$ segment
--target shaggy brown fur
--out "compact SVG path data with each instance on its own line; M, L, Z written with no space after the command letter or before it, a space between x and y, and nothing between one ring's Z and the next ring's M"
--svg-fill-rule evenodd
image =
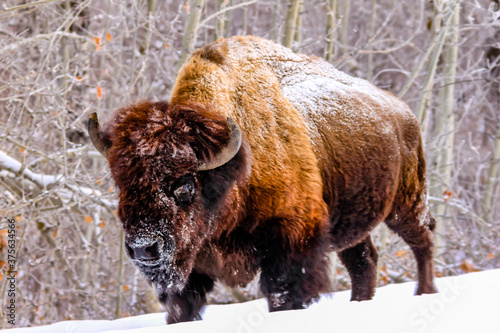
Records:
M427 209L424 160L418 122L404 102L362 80L351 78L320 59L294 53L269 41L253 37L235 37L216 41L196 52L180 71L170 102L142 102L120 109L99 134L108 147L107 154L113 176L120 191L119 215L123 223L129 255L144 274L156 286L160 300L168 305L168 323L196 319L214 282L219 280L231 286L245 285L261 271L261 289L268 299L270 311L303 308L329 288L326 253L332 250L338 252L352 279L352 300L366 300L373 296L376 280L377 252L368 234L383 220L411 246L418 264L418 293L434 293L432 259L432 233L434 222ZM198 162L213 159L228 139L227 116L237 122L243 134L243 144L235 157L223 166L207 171L197 170Z

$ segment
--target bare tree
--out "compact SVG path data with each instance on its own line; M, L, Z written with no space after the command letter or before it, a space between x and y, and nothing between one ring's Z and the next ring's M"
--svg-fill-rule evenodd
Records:
M341 70L370 79L373 83L402 97L419 116L426 132L425 146L431 190L430 203L439 222L437 230L439 255L436 261L437 274L450 275L500 266L499 160L500 156L499 67L500 14L496 4L488 0L395 1L391 0L349 1L323 0L310 2L302 1L241 0L206 2L198 0L182 1L122 1L118 7L114 1L3 0L0 10L0 303L6 305L6 245L7 219L17 221L16 250L18 326L39 325L66 319L107 319L161 310L152 290L126 257L123 247L121 226L116 214L118 199L106 161L90 146L85 124L91 111L97 111L104 120L113 110L137 99L168 100L178 69L196 48L209 43L218 37L246 33L285 42L301 52L325 57ZM384 227L374 230L373 238L380 254L379 285L412 280L416 271L409 249ZM259 286L256 280L246 288L230 289L218 284L209 302L236 302L259 297ZM347 272L333 254L331 258L333 288L337 290L350 288ZM11 327L1 314L2 327Z

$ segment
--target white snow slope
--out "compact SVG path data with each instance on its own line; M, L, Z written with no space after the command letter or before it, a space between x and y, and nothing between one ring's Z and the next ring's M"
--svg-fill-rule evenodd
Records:
M435 280L440 293L432 295L414 296L415 282L379 287L373 300L361 302L349 302L350 291L339 292L322 296L318 303L311 305L308 309L268 313L266 300L262 299L245 303L206 306L203 316L203 320L166 326L164 313L149 314L110 321L101 320L67 321L40 327L12 329L12 333L51 333L144 332L148 333L159 332L204 332L229 332L242 333L265 332L337 332L385 332L409 333L414 332L500 332L500 269L458 276L442 278Z

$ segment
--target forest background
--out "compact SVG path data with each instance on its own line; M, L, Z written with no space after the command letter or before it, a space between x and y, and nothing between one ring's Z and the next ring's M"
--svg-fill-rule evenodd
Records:
M340 70L368 80L406 101L420 120L424 137L430 187L430 205L438 223L436 231L436 276L446 276L500 267L500 193L499 178L500 144L500 13L498 0L422 0L406 1L384 0L220 0L214 1L98 0L2 0L0 7L0 220L0 327L11 327L5 314L11 280L6 278L15 273L16 326L40 325L68 319L109 319L161 310L152 290L124 254L121 226L116 215L117 195L106 162L89 143L86 126L89 114L96 111L104 120L115 109L138 99L168 100L178 69L193 50L221 37L255 35L279 42L298 52L324 57ZM411 253L402 240L382 226L373 231L374 241L380 253L379 285L408 281L415 278L416 268ZM254 281L248 288L231 290L219 284L210 298L211 303L238 302L260 297ZM350 289L348 274L333 254L331 258L333 289L338 290ZM9 244L14 244L15 262L12 267L8 254Z

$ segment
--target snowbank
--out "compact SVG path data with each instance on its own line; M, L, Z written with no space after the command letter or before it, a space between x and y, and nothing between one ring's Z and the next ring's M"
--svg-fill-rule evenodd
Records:
M183 332L230 332L243 333L266 332L396 332L401 333L424 332L500 332L500 269L452 277L437 279L436 283L440 292L434 295L412 296L415 288L415 282L379 287L373 300L362 302L349 302L350 290L322 296L321 300L307 309L272 313L268 313L266 301L262 299L245 303L224 305L212 305L206 307L201 321L165 326L164 313L150 314L110 321L93 320L60 322L52 325L32 328L23 328L10 330L14 333L31 333L136 332Z

